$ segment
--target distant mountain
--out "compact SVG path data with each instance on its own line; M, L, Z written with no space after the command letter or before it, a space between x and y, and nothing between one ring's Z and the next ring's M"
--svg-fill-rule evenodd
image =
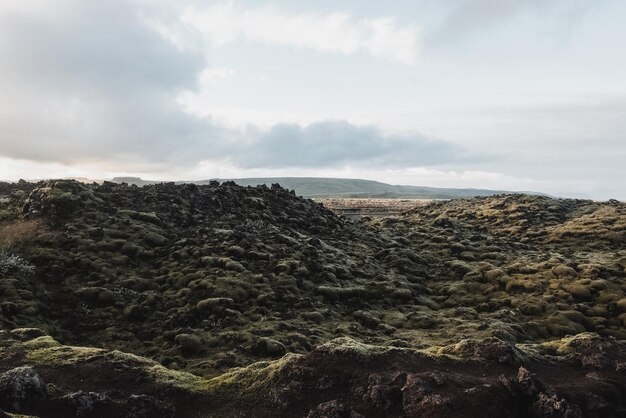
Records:
M109 181L120 184L122 183L126 183L130 185L134 185L141 186L162 183L162 181L148 180L144 180L139 177L115 177Z
M276 177L268 178L216 179L220 181L230 180L242 186L253 186L264 184L269 186L274 183L278 183L283 187L295 191L297 195L309 198L343 197L348 198L405 198L428 199L445 199L466 198L480 196L489 196L506 193L519 193L539 195L541 193L529 192L514 192L498 190L463 188L438 188L418 186L392 185L376 181L357 179L323 178L307 177ZM112 182L134 184L139 186L160 183L159 181L144 180L138 177L115 177ZM206 184L213 180L191 181L193 182L180 181L175 183L183 183Z

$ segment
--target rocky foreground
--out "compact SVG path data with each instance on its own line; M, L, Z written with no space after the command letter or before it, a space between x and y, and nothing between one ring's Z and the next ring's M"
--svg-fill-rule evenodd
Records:
M354 221L342 218L313 201L303 199L277 186L241 187L229 182L199 186L166 184L139 187L122 184L84 185L71 180L0 185L0 408L7 413L39 416L222 417L283 416L287 417L624 416L626 412L626 205L615 201L602 203L519 195L432 203L398 216Z

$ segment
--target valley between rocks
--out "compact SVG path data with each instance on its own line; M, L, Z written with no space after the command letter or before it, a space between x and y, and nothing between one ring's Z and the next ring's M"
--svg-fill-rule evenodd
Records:
M397 216L356 220L342 218L317 203L298 197L279 186L240 187L231 182L196 185L157 184L141 187L110 183L88 185L63 180L0 185L0 326L0 408L8 412L50 416L304 416L314 417L433 416L620 416L625 413L626 385L626 206L618 201L598 202L520 195L507 195L432 203Z

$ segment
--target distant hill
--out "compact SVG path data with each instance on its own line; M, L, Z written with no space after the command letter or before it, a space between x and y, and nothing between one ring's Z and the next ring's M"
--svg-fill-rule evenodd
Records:
M260 178L232 179L239 185L252 185L277 183L286 188L295 190L298 195L311 198L334 197L359 198L369 197L376 198L421 198L444 199L460 198L480 196L490 196L509 192L499 190L475 189L438 188L418 186L394 185L370 180L327 178L309 178L288 177L284 178Z
M427 199L445 199L466 198L480 196L490 196L505 193L521 193L538 195L540 193L528 192L514 192L498 190L463 188L439 188L418 186L392 185L376 181L357 179L323 178L306 177L277 177L269 178L216 179L220 181L230 180L242 186L253 186L263 184L269 185L276 183L287 189L294 190L296 194L308 198L344 197L349 198L404 198ZM137 177L115 177L112 182L134 184L140 186L159 183L159 181L144 180ZM206 184L212 180L203 180L191 182L181 181L175 183L185 183Z

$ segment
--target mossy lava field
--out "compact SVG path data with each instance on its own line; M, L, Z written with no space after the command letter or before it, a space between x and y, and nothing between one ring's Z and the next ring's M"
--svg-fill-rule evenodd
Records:
M73 417L485 417L626 417L626 204L616 201L601 202L522 195L507 195L429 203L396 216L350 220L278 186L241 187L231 182L202 185L166 183L141 187L110 183L88 185L68 180L0 184L0 416Z

